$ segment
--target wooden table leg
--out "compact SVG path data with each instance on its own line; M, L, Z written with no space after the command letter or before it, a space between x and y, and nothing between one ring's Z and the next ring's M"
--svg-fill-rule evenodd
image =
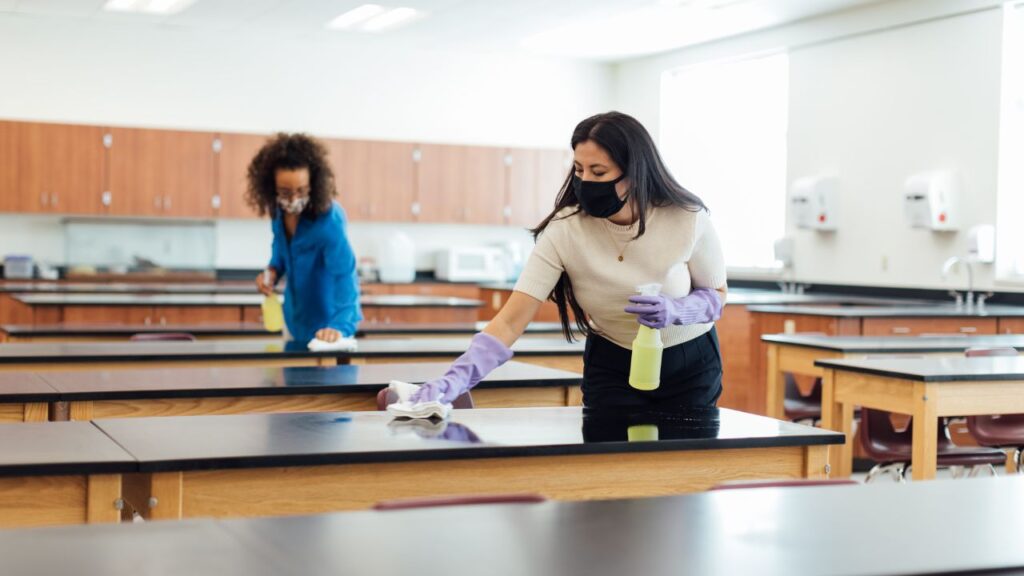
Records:
M769 343L767 347L767 362L766 401L765 405L766 415L773 418L782 419L784 415L784 377L779 368L779 362L780 346Z
M828 477L828 462L829 446L808 446L805 451L804 478L813 479L823 479Z
M119 523L121 513L117 504L121 497L121 475L113 475L92 475L87 478L87 500L86 521L91 524L98 523Z
M937 448L938 418L934 398L930 397L932 391L930 385L923 383L914 383L914 403L912 431L912 477L914 481L935 479L937 464Z
M848 415L844 409L844 405L836 402L835 387L836 371L827 369L823 371L822 382L822 410L821 427L846 434L846 443L853 442L852 433L853 405L849 406ZM833 446L828 449L829 470L830 476L836 478L849 476L852 471L852 463L844 465L844 446ZM852 460L852 443L849 449ZM844 470L851 470L844 474Z
M168 473L156 473L152 474L151 484L150 517L155 520L169 520L182 518L183 504L182 490L183 486L183 472L170 472Z
M581 386L570 386L566 388L566 406L583 406L583 398Z

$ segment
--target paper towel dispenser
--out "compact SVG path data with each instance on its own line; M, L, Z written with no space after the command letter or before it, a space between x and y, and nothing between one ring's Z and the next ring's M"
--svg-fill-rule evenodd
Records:
M904 187L904 211L906 220L910 227L930 229L936 231L955 231L959 229L957 203L961 187L958 175L952 171L942 170L915 174L906 179Z
M794 220L798 228L811 229L822 231L835 231L839 223L839 183L837 178L831 177L812 176L799 178L794 181L791 187L790 198Z

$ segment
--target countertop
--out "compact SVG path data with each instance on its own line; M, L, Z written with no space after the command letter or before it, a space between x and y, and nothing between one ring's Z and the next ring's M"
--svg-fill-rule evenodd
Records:
M459 356L469 347L470 338L444 338L368 339L358 341L358 350L351 352L325 351L315 352L308 350L305 343L285 342L280 339L204 340L193 342L81 342L31 343L12 343L0 345L0 364L48 364L159 361L282 359L291 358L335 358L339 359L381 357L429 357L452 358ZM522 338L512 347L516 354L529 356L582 355L584 342L569 343L559 338Z
M903 379L903 380L936 383L956 381L1001 381L1024 380L1024 357L982 357L968 358L964 357L912 358L903 357L856 360L850 359L815 360L815 366Z
M59 394L36 373L0 372L0 403L33 403L37 402L46 403L59 401Z
M1024 306L992 305L973 309L959 308L947 303L933 303L910 306L831 306L827 305L817 306L782 306L772 305L748 307L751 312L776 314L799 315L851 318L872 318L923 317L946 318L1005 317L1024 317Z
M976 347L988 348L997 347L1012 347L1024 351L1024 335L1007 335L957 336L890 336L884 337L862 336L824 336L792 334L769 334L762 336L762 341L788 345L849 353L916 353L957 352Z
M28 374L44 386L48 384L52 393L57 393L61 401L168 398L357 393L375 393L389 384L391 380L419 383L443 375L450 365L446 362L395 364L347 365L332 367L243 368L183 368L144 370L77 371L40 372ZM579 386L582 382L582 375L513 361L495 369L475 389L560 386ZM0 373L0 397L3 392L5 379L16 375Z
M0 531L0 553L10 574L79 574L83 576L136 576L141 572L203 576L267 576L283 574L369 574L391 576L425 573L468 576L486 573L490 576L619 576L627 574L650 576L729 576L755 574L762 576L876 576L896 574L957 574L1024 568L1024 547L1017 545L1018 534L1024 533L1024 515L1005 513L1024 504L1024 477L1003 477L941 482L717 491L658 498L445 507L391 512L362 511L279 518L201 520ZM395 542L402 542L402 553L395 553ZM424 526L437 528L424 537Z
M260 306L264 299L263 295L251 291L247 294L75 294L14 293L12 297L19 302L32 306L221 306ZM379 296L362 296L360 300L363 307L476 308L483 306L482 301L462 298L404 295L381 295Z
M620 413L612 417L593 416L578 407L455 410L447 421L400 421L380 412L272 414L116 419L94 421L95 425L137 459L140 472L179 471L218 468L239 468L511 457L593 454L839 444L844 435L829 431L724 409L709 409L626 418ZM627 442L627 427L647 423L660 428L657 441Z
M103 474L126 473L137 470L137 463L134 458L90 422L0 423L0 476L28 475L89 474Z

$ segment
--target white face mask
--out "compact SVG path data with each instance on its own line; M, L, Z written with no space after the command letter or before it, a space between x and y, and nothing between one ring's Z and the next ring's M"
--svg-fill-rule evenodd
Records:
M309 200L308 196L303 197L299 197L289 200L282 198L278 198L278 204L286 213L294 215L299 214L303 211L308 204Z

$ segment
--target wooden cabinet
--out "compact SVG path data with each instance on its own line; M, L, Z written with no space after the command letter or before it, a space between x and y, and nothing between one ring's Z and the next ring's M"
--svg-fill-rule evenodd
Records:
M60 319L56 320L68 324L112 324L148 326L152 325L221 324L233 324L242 320L242 312L239 306L64 306ZM43 323L36 319L37 324Z
M500 224L504 221L505 173L505 155L503 149L495 148L428 144L419 146L418 177L418 203L420 207L419 220L427 222L440 222L486 224Z
M572 165L572 156L571 151L563 150L540 150L537 154L538 170L536 195L536 212L534 218L538 224L551 213L555 205L556 199L562 187L569 176Z
M246 203L247 175L248 167L253 158L267 140L267 136L254 134L234 134L224 133L217 136L215 171L216 188L213 203L214 212L218 217L235 218L258 218L257 211Z
M532 228L538 224L540 179L539 166L539 151L530 149L511 149L506 151L506 179L507 183L505 197L504 224Z
M998 318L998 328L997 330L999 334L1024 334L1024 318L1004 318Z
M20 195L18 188L18 172L19 156L18 135L19 127L17 123L12 122L0 121L0 212L15 212L21 210L19 199Z
M484 303L483 307L479 309L479 320L484 321L489 321L493 319L510 298L513 291L509 290L488 288L485 288L480 290L480 298ZM553 301L545 300L535 316L532 320L534 322L560 322L557 306Z
M339 200L352 221L369 221L408 222L416 219L416 183L415 146L409 143L330 139L325 141L329 149L331 164L335 175Z
M79 214L94 214L100 212L103 196L105 148L103 142L103 131L100 127L88 126L36 123L21 123L18 140L19 151L18 186L20 210L27 212L41 212Z
M915 336L925 334L992 335L997 333L997 320L993 318L863 318L863 336Z
M475 284L422 283L421 283L413 283L409 284L390 284L388 294L443 297L471 299L480 299L481 293L481 289Z
M210 133L118 128L110 130L109 166L109 213L119 215L187 217L212 217L215 200L214 163L214 135Z

